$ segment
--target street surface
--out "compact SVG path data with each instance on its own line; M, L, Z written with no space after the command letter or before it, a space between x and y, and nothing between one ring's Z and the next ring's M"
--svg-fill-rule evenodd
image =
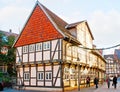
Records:
M90 87L86 88L83 88L79 91L77 89L72 91L66 91L68 92L120 92L120 82L117 83L117 88L115 90L113 86L112 87L112 82L111 82L109 90L106 83L106 81L103 85L99 85L99 86L96 90L95 86Z
M99 85L98 89L95 88L95 86L90 87L86 88L81 88L80 91L76 90L78 89L71 91L65 91L67 92L120 92L120 82L117 83L117 87L115 90L113 86L112 87L112 82L111 82L109 90L107 87L106 81L103 85ZM4 88L4 91L0 91L3 92L44 92L42 91L37 91L23 90L19 90L8 88Z

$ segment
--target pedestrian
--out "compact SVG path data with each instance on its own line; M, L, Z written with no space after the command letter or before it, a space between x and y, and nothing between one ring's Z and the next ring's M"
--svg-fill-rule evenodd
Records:
M108 88L110 88L110 80L109 75L106 80Z
M115 75L113 78L113 85L116 90L117 82L117 77Z
M86 87L88 87L89 86L90 88L90 78L89 75L86 79Z
M94 83L96 86L96 88L98 88L98 84L99 80L98 77L95 77L94 79Z

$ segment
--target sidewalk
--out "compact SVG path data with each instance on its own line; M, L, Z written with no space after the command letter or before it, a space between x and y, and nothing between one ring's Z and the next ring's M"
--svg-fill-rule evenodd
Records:
M115 90L113 86L112 86L112 82L111 82L109 90L106 83L103 84L105 85L103 85L99 88L93 91L94 92L120 92L120 83L117 84L117 88ZM89 91L88 90L88 92L89 92Z
M96 90L95 86L93 86L85 88L80 88L80 91L78 91L78 89L77 88L71 91L63 91L65 92L120 92L120 81L118 84L117 82L117 87L115 90L113 86L112 87L112 82L111 82L109 90L106 83L106 81L103 85L99 84L97 89ZM39 91L25 90L21 90L21 92L47 92L45 91L40 91L39 89ZM9 91L6 89L3 90L6 92L18 92L20 90L11 89L11 91L10 90L9 88ZM51 92L59 92L57 91L48 91Z
M99 86L96 90L95 86L90 87L86 88L81 88L80 91L76 90L78 89L71 91L65 91L67 92L120 92L120 83L117 84L117 88L115 90L113 86L112 87L112 82L111 82L109 90L106 83L106 81L103 85L99 85Z
M95 92L95 90L98 90L94 87L96 86L92 86L90 87L84 88L80 88L80 91L77 90L79 89L77 89L70 91L64 91L67 92ZM100 85L102 84L98 85L99 89L102 85Z

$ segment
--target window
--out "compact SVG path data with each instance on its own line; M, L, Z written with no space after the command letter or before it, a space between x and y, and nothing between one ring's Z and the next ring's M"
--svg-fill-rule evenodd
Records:
M50 72L46 72L46 80L51 80L52 78L52 73Z
M42 51L42 43L37 43L36 46L36 51Z
M28 53L28 46L23 46L23 53Z
M33 44L31 45L29 45L29 52L34 52L35 50L35 45Z
M30 78L30 74L28 73L24 73L24 80L29 80Z
M69 72L69 68L65 67L64 70L64 78L65 80L69 80L69 74L70 76Z
M50 48L50 42L44 42L43 45L44 46L43 49L45 50L49 50Z
M37 77L38 80L43 80L44 78L44 73L42 72L38 72Z

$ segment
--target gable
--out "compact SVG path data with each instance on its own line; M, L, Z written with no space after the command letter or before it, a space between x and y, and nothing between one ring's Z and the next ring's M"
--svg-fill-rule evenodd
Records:
M89 32L91 36L92 40L94 40L94 38L88 24L87 21L79 21L81 22L72 23L65 26L65 28L69 30L70 32L71 28L73 31L75 29L76 31L76 27L78 29L82 27L85 27L86 25L86 27Z
M14 45L14 47L17 47L29 44L33 44L34 43L46 41L56 39L63 38L62 34L59 32L58 31L51 22L44 12L38 4L37 4L34 9L26 24L23 29L19 37Z

